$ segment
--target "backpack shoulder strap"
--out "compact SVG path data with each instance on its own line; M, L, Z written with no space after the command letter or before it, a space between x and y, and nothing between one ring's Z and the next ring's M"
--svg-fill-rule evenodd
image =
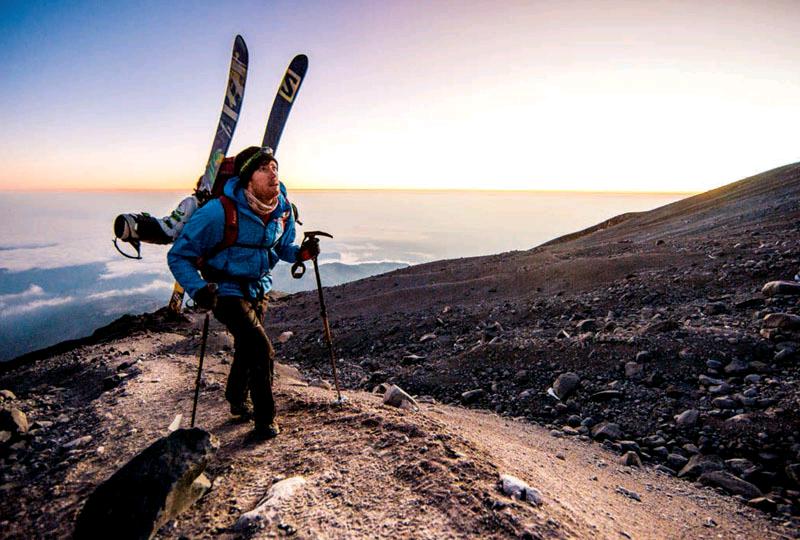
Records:
M238 229L239 225L238 218L238 212L235 201L225 195L221 195L219 199L224 211L224 215L225 219L224 224L223 239L216 245L204 256L198 257L198 267L202 270L207 261L211 259L225 249L234 245L238 238Z

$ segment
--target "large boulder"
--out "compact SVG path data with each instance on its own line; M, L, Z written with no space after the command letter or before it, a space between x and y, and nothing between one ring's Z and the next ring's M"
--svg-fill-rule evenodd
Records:
M553 384L552 388L557 397L562 400L569 396L578 386L580 378L576 373L570 372L560 374Z
M75 539L111 538L120 539L150 539L160 527L189 507L210 488L210 481L202 474L220 444L210 433L198 428L179 429L155 442L133 458L107 480L98 486L88 499L77 520L74 535Z

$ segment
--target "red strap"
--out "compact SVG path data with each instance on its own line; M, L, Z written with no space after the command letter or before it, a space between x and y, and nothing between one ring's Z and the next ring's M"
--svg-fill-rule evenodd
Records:
M238 238L238 212L235 201L223 194L219 199L223 208L225 218L223 236L223 240L216 245L204 256L199 257L197 261L198 268L203 269L206 262L215 256L223 250L235 244Z
M230 198L224 195L223 194L220 198L225 214L225 222L223 240L215 249L217 253L222 250L235 244L238 237L238 213L235 202Z

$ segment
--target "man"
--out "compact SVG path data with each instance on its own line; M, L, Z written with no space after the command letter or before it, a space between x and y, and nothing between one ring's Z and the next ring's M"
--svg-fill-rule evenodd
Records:
M270 272L280 259L290 263L312 259L320 253L317 240L305 242L300 246L295 244L295 219L283 185L279 180L277 162L269 149L249 147L235 157L235 176L225 184L224 195L235 204L237 220L226 219L226 212L222 199L212 199L194 213L168 253L168 264L174 276L199 307L212 310L216 318L225 325L234 337L234 356L227 382L226 395L232 415L254 420L256 438L267 439L275 436L281 431L275 419L275 405L272 392L272 374L275 353L263 327L265 297L272 284ZM229 236L226 227L238 226L235 243L227 246L223 243ZM249 389L253 404L252 411L246 402Z

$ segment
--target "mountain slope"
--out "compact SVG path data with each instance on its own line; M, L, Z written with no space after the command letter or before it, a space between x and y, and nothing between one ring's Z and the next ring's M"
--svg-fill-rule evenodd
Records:
M629 536L639 538L690 537L776 537L787 532L753 509L739 510L737 503L706 489L700 489L652 471L620 466L613 452L575 439L553 438L546 429L484 413L427 403L418 414L382 405L379 396L349 391L345 405L334 405L332 391L308 386L296 369L280 366L277 393L283 433L273 441L255 444L247 440L248 426L230 421L220 383L226 374L228 335L215 323L212 330L197 423L220 438L220 450L207 471L214 484L212 490L184 514L161 529L159 538L240 537L231 527L242 513L251 510L274 482L298 475L306 478L306 486L281 507L277 518L251 537L275 537L291 531L299 538L364 538L387 537L441 538L576 538ZM16 404L27 411L34 428L26 445L5 458L2 510L4 537L69 536L76 515L92 488L156 438L163 435L176 414L187 416L191 408L201 316L188 323L172 324L162 320L154 332L151 317L130 327L130 336L77 349L19 369L1 380L20 392ZM515 474L543 492L544 504L538 507L506 497L497 488L499 474ZM127 375L118 386L106 390L102 382L109 373Z

